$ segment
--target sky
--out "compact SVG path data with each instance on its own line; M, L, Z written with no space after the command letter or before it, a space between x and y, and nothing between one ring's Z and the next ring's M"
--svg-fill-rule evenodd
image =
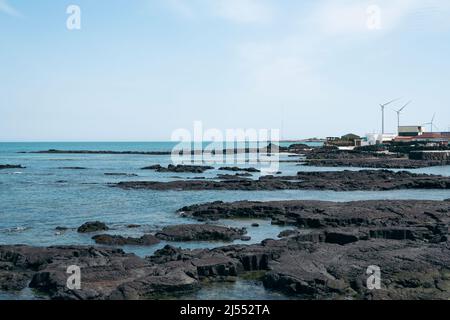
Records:
M401 116L401 125L418 125L429 122L436 112L435 126L446 132L450 126L450 1L440 0L172 0L0 0L0 141L140 141L169 140L175 130L181 128L192 130L194 121L201 121L204 128L231 129L280 129L283 139L336 136L352 132L360 135L381 131L381 114L379 105L396 98L402 98L386 108L386 132L396 132L397 115L393 110L412 100ZM81 9L80 29L71 30L66 27L70 15L66 11L69 5L76 5Z

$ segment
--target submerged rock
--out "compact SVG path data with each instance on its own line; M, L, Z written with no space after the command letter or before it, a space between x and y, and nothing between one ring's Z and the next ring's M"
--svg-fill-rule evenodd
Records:
M125 176L134 177L138 176L137 174L123 173L104 173L104 175L109 176Z
M0 165L0 170L3 169L24 169L27 168L21 165L13 165L7 164L5 165Z
M142 170L154 170L157 172L166 172L185 173L202 173L208 170L214 169L214 167L208 166L186 165L176 165L169 164L167 168L163 167L160 165L154 165L142 168Z
M98 221L90 221L92 222L87 222L80 226L77 230L77 232L82 233L89 233L93 232L104 231L109 230L109 229L105 223Z

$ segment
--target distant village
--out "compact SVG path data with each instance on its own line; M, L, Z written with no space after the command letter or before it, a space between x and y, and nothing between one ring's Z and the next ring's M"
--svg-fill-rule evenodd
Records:
M319 139L315 138L302 140L304 142L321 142L326 147L333 147L342 150L366 151L390 153L400 152L409 154L410 159L423 159L450 160L450 129L446 132L439 131L435 123L435 114L430 122L420 125L400 125L400 116L405 109L412 101L410 101L398 109L391 109L397 113L397 134L385 133L385 107L400 99L396 99L380 105L381 109L381 133L369 133L364 136L360 136L352 133L347 134L340 137L328 137L325 139ZM429 126L429 131L427 131L427 126Z
M424 126L398 126L398 134L390 134L368 133L364 138L352 133L339 137L326 137L325 145L349 148L389 144L420 145L426 147L445 147L449 145L450 141L450 132L427 132Z

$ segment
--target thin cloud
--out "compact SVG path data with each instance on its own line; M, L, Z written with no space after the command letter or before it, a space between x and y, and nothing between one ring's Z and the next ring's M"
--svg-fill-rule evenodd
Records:
M22 17L22 14L8 3L7 0L0 0L0 13L2 13L6 14L10 16L17 17Z
M273 9L270 5L266 2L259 0L218 0L213 2L215 6L214 10L217 15L227 20L238 23L264 23L272 21Z
M423 20L428 18L428 24L433 25L435 21L439 16L435 13L442 12L448 12L450 5L447 3L435 0L380 0L376 2L369 1L349 0L339 2L329 0L319 3L315 11L310 17L310 21L321 31L327 34L355 34L369 31L368 25L369 13L368 8L375 7L379 9L380 26L379 31L388 32L393 30L409 22L413 24L420 23L427 23ZM422 21L417 21L418 15ZM433 8L433 13L429 10Z
M185 0L165 0L167 1L167 5L175 12L180 15L187 18L191 18L195 17L194 10Z
M270 5L268 1L262 0L189 0L169 0L165 2L171 10L182 17L194 18L219 18L232 23L243 24L262 23L266 23L271 21L273 17L274 8Z

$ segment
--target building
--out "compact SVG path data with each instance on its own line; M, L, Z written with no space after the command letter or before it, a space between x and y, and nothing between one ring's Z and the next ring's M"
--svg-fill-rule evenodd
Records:
M397 138L397 135L395 134L385 134L375 133L371 133L366 135L366 140L368 145L374 145L381 144L392 141L396 138Z
M399 126L398 129L398 136L403 137L412 137L421 136L425 131L424 127L420 126Z
M432 133L428 132L428 133L425 132L420 135L416 136L399 136L394 139L395 142L414 143L419 143L423 145L431 147L446 146L450 143L450 134L446 133L447 132L442 133L438 132Z

